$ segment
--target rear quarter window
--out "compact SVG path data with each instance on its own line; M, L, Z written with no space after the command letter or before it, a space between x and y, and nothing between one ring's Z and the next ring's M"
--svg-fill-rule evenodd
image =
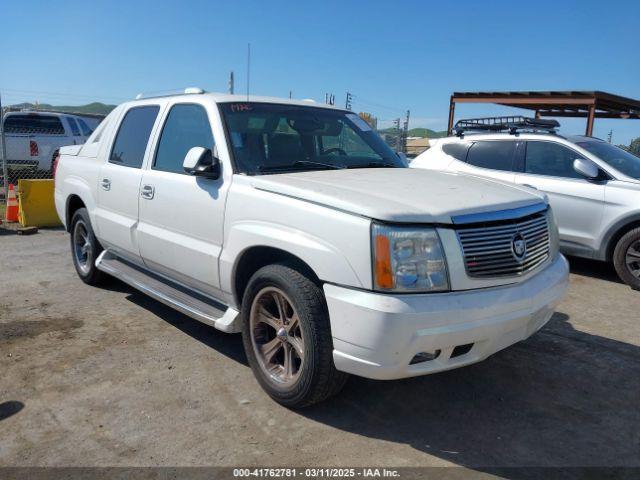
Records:
M466 161L467 153L469 148L469 144L463 143L449 143L444 145L443 145L442 149L444 153L455 158L460 161Z

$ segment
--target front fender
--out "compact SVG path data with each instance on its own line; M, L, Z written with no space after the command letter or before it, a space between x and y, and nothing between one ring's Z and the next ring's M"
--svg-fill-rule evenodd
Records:
M270 247L283 250L299 258L311 267L320 280L358 288L366 288L368 283L340 249L327 240L300 230L287 226L260 221L241 221L233 224L227 235L226 245L220 258L220 274L222 290L226 292L232 292L235 268L243 253L253 247ZM362 248L362 254L368 256L368 249Z

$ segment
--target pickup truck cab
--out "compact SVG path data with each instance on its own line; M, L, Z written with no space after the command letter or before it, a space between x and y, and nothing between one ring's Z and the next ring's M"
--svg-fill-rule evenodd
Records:
M84 282L95 285L108 273L185 314L225 332L242 332L247 358L258 381L270 396L288 407L300 407L318 402L339 391L350 373L376 379L395 379L432 373L471 364L533 334L549 320L568 283L568 264L558 251L557 229L545 196L524 188L464 175L410 169L361 118L349 111L305 101L213 94L191 89L189 94L141 99L118 106L101 124L83 146L63 147L55 179L55 207L71 235L71 252L77 273Z

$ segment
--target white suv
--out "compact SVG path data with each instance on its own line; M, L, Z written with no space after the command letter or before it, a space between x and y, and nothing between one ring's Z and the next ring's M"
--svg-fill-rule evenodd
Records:
M596 138L580 136L564 137L552 132L528 132L512 127L511 132L475 133L463 132L457 136L445 138L412 161L411 167L465 173L531 187L547 194L559 227L561 250L566 254L612 262L621 279L634 288L640 288L640 158L620 148ZM530 128L535 121L527 122Z
M272 397L286 406L298 407L317 402L340 390L348 373L379 379L394 379L437 372L474 363L537 332L550 318L568 284L568 264L558 250L557 228L544 196L529 189L471 177L411 170L358 115L326 105L269 98L196 93L143 99L119 105L83 146L62 147L55 179L56 210L71 234L71 253L77 273L84 282L95 285L108 273L195 319L226 332L242 332L246 354L257 380Z

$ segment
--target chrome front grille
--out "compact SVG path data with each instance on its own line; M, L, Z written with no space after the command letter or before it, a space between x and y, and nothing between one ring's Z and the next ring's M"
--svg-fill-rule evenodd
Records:
M457 233L463 252L466 269L469 276L474 277L493 277L521 275L534 269L548 258L550 245L548 219L546 210L517 219L505 220L457 227ZM521 252L524 244L524 253Z

